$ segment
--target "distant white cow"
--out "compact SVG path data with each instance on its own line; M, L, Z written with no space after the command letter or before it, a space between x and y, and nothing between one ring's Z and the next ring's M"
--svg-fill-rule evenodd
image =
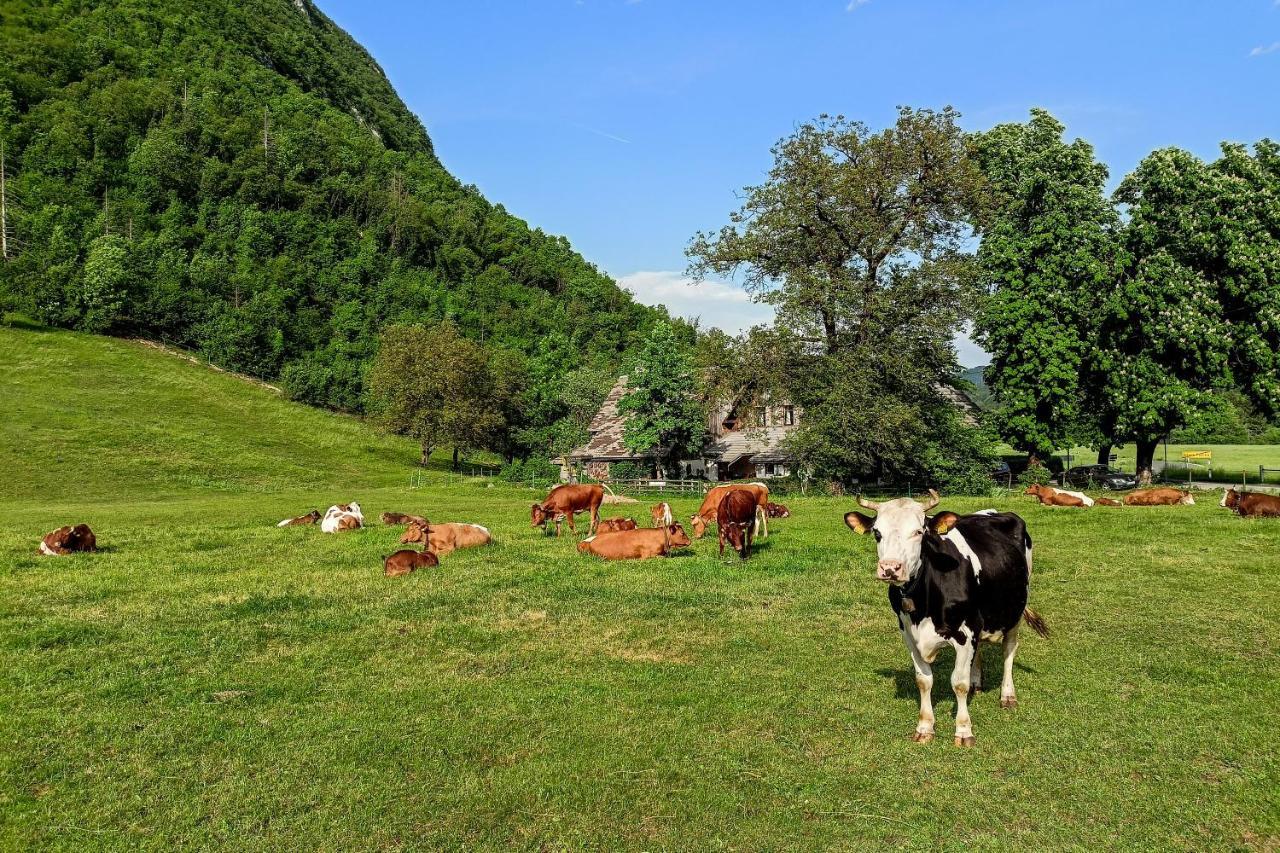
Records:
M327 533L334 533L346 530L358 529L364 527L364 518L360 507L358 503L353 502L348 504L334 505L329 508L321 522L321 531Z

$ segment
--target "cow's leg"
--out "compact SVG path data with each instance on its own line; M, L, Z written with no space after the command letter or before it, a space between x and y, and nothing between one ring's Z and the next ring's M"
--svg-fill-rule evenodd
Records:
M1015 655L1018 647L1018 633L1019 625L1016 624L1005 633L1003 641L1003 672L1000 701L1001 707L1006 709L1016 707L1017 702L1013 679L1013 667Z
M565 515L568 527L571 533L576 535L576 531L574 519L574 513L571 509Z
M912 660L915 673L915 680L919 691L920 703L918 722L916 729L912 736L912 740L921 743L927 743L933 740L934 735L935 717L932 706L931 692L933 683L933 677L931 667L921 654L905 627L901 633Z
M983 689L982 684L983 680L982 676L981 659L981 643L975 639L975 644L973 660L970 670L970 684L972 692L979 692Z
M963 642L953 640L952 644L956 651L956 658L951 680L952 687L956 698L955 745L967 747L974 745L974 738L968 706L968 698L971 686L970 677L971 668L976 655L977 635L975 631L967 636L967 641Z

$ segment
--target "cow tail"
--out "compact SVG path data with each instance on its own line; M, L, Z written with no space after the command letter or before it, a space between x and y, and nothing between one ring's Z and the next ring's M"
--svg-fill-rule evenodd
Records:
M617 496L607 483L601 483L603 489L608 492L608 494L612 496Z
M1050 632L1047 624L1041 615L1029 607L1024 608L1023 618L1028 626L1032 628L1038 635L1044 638L1048 638Z

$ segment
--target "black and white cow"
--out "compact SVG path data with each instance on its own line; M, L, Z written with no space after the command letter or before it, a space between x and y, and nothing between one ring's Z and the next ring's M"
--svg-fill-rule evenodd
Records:
M861 506L878 512L874 519L856 511L845 514L845 523L858 534L872 533L878 544L877 578L890 584L889 598L914 666L920 697L919 721L912 739L920 743L933 740L935 720L931 695L933 680L931 665L948 644L955 649L956 659L951 681L956 698L955 745L973 746L974 736L968 706L969 689L981 690L980 640L1003 641L1002 708L1011 708L1017 705L1012 673L1021 619L1042 636L1048 635L1046 623L1027 606L1033 547L1023 520L1015 514L987 510L963 517L949 511L927 516L940 500L935 491L925 504L906 498L877 503L858 498Z

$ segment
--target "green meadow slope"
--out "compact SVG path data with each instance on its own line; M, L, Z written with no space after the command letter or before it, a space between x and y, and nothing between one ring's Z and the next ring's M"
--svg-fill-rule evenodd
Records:
M1048 640L1028 635L1017 656L1018 708L1002 712L996 691L973 696L976 747L953 748L949 651L935 665L938 741L911 743L918 705L909 663L873 568L874 542L844 529L849 499L798 498L746 564L718 557L712 538L670 559L606 565L529 528L530 492L432 472L423 488L408 487L413 448L372 434L360 423L284 402L267 390L131 342L0 327L4 361L0 457L10 498L0 524L0 850L275 849L1133 849L1275 849L1280 840L1280 737L1272 711L1280 702L1280 647L1273 641L1280 604L1280 523L1242 521L1206 500L1193 507L1057 510L1018 497L948 500L944 507L964 512L992 505L1022 513L1037 544L1031 601L1054 629ZM284 516L354 498L371 518L388 508L489 525L496 544L447 556L438 568L388 581L379 558L395 548L399 529L377 526L343 535L273 525ZM40 533L82 519L98 530L101 553L54 559L34 556ZM1000 656L993 647L983 662L988 685L999 683ZM643 506L606 508L606 514L648 518ZM673 499L675 514L688 518L698 500Z
M414 448L407 442L377 434L362 422L287 401L267 388L136 342L77 333L0 325L0 350L7 368L0 376L0 397L6 414L0 421L0 458L6 459L5 487L11 496L29 500L159 498L199 492L275 492L338 484L354 489L407 482L414 459Z

